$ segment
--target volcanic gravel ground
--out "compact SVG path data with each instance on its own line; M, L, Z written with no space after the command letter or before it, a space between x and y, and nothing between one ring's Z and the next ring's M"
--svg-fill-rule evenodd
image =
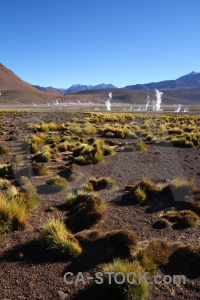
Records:
M67 285L63 279L63 274L67 271L70 266L71 262L63 261L58 261L50 262L45 259L36 247L32 246L32 242L38 237L38 230L47 219L52 216L58 217L64 220L66 216L66 212L58 209L58 205L63 203L67 193L71 190L77 189L92 176L100 177L104 176L108 176L116 181L116 187L112 190L106 190L101 193L101 197L108 203L104 218L93 228L100 229L104 232L114 229L127 228L135 231L141 242L153 237L157 237L165 239L172 242L179 242L188 245L200 245L200 234L199 225L193 228L181 230L176 230L171 228L158 230L152 228L153 223L158 219L160 212L147 213L146 207L135 205L122 205L120 201L122 197L125 185L129 182L137 181L143 177L147 177L156 182L167 182L175 177L179 177L189 179L194 179L197 185L200 186L200 153L199 148L188 149L184 148L162 147L149 144L147 151L141 152L116 152L115 156L106 157L103 163L97 165L81 166L81 174L77 180L69 183L69 187L66 191L54 194L38 193L39 205L38 209L29 214L28 225L25 230L11 233L0 236L0 300L37 299L47 300L62 299L97 299L101 299L99 291L99 287L91 288L91 285L75 284ZM195 279L187 279L187 285L154 285L150 287L150 293L149 300L157 299L162 300L178 299L176 300L189 299L196 300L200 299L200 284L199 277ZM31 178L32 183L38 188L43 185L50 176L39 177L35 176ZM84 271L85 277L94 273L99 268L96 266L92 269ZM14 146L15 148L14 152L20 152L20 143L15 142ZM83 264L77 262L77 267L80 271L85 269ZM42 116L34 115L37 122ZM44 113L42 118L46 119L48 114ZM3 156L0 160L6 162ZM28 124L28 115L25 120Z

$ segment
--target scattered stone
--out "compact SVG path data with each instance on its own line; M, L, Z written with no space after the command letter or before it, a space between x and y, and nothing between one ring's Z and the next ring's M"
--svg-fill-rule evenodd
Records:
M155 154L158 155L163 153L159 151L156 151Z
M19 251L19 253L18 251L15 255L16 260L22 260L24 257L24 253Z
M68 296L69 295L61 291L58 291L59 298L60 300L64 300L67 299Z

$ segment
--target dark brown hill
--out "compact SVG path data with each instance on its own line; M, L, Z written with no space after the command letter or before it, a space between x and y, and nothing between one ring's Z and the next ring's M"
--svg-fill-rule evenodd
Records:
M0 94L1 92L0 100L0 104L9 104L7 105L16 104L21 104L44 103L47 101L51 100L52 96L45 93L36 89L29 84L24 81L14 74L11 70L7 69L4 65L0 64Z
M156 99L155 92L154 90L150 90L146 91L142 90L141 91L137 90L121 89L110 89L108 90L84 91L73 94L73 99L86 100L96 102L105 102L108 96L108 92L112 92L112 102L119 103L119 102L123 103L138 104L146 104L147 95L149 95L151 99ZM178 104L189 105L200 105L200 88L192 88L194 89L178 90L163 90L162 103L166 105Z

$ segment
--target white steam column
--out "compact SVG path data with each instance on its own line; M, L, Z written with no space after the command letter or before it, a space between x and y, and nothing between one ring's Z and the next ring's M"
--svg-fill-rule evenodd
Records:
M161 111L160 105L161 106L163 92L159 92L159 90L155 89L156 93L156 98L155 107L155 111Z
M106 105L106 110L110 111L111 109L111 103L112 97L112 93L110 93L109 92L108 97L105 103Z
M145 111L149 110L148 109L149 104L150 100L150 96L148 95L147 95L147 99L146 102L147 100L145 107Z
M176 112L180 112L181 108L181 104L179 104L178 108L174 111Z

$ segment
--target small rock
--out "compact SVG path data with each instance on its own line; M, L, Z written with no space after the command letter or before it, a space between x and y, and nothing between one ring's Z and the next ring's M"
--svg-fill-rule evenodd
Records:
M159 151L156 151L155 153L156 155L161 154L163 153Z
M18 260L22 260L24 256L24 253L19 251L19 253L18 251L15 255L15 258Z
M61 291L58 291L59 298L60 300L64 300L67 299L68 296L69 295Z

